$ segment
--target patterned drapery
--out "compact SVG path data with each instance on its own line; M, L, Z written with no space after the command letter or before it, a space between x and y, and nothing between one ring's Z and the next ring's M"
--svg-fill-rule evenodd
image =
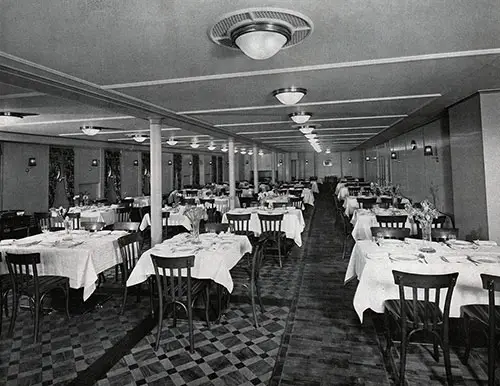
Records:
M105 197L110 203L114 203L121 200L121 152L112 150L105 150L105 169L106 173L105 178Z
M200 182L200 169L199 154L193 154L192 157L192 174L193 178L192 183L194 187L199 186Z
M224 181L223 172L223 157L218 157L217 162L217 179L218 183L222 183Z
M48 202L49 208L53 207L55 200L58 186L64 187L64 195L68 203L57 203L60 204L67 204L63 206L73 205L74 189L74 150L71 148L65 148L49 147L49 193Z
M180 190L182 187L182 154L176 153L174 153L173 158L173 162L174 184L174 189Z
M150 153L143 152L141 153L142 167L142 192L144 196L150 195L150 178L151 174L150 165Z
M213 183L216 183L217 181L217 158L216 156L212 156L211 159L211 179Z

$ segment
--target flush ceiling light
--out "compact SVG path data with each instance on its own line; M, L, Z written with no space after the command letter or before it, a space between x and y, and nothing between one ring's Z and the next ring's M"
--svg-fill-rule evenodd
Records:
M317 134L311 133L312 134L307 134L304 136L308 139L315 139L317 136Z
M330 154L331 152L331 151L328 147L325 152L326 154Z
M299 128L300 132L304 134L311 134L315 128L314 126L303 126Z
M247 154L247 152L245 148L242 148L240 151L240 153L244 155L245 154Z
M235 154L238 153L238 150L235 146L234 151Z
M273 91L273 96L277 98L282 104L288 105L292 105L297 103L307 94L307 90L304 88L288 87L290 88L284 88L278 89Z
M247 154L249 155L253 155L253 150L249 150Z
M257 60L267 59L273 56L283 48L287 48L302 42L305 38L311 34L313 27L311 20L298 12L274 8L250 8L233 12L222 16L209 31L210 39L216 44L243 51L250 58Z
M168 141L166 143L171 146L174 146L179 142L175 140L174 137L170 137Z
M212 141L207 148L207 149L211 151L215 150L216 147L215 146Z
M37 115L39 114L29 113L22 113L18 112L4 111L5 112L0 112L0 125L6 125L16 123L26 116L32 116Z
M296 112L289 114L289 116L295 123L299 124L303 124L305 123L311 118L312 114L307 112Z
M80 129L84 134L90 136L94 136L100 132L101 130L101 128L92 126L81 126Z
M264 154L263 150L259 150L258 154L261 156L265 155Z
M221 147L221 151L225 153L226 151L227 153L228 149L226 145L224 145Z
M193 142L190 144L191 148L195 149L199 147L200 145L200 144L196 142Z
M148 138L147 136L140 134L135 134L133 137L133 139L135 142L142 143Z

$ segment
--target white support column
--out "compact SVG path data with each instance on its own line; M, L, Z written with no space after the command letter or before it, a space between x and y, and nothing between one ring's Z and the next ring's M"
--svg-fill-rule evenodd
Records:
M229 193L230 199L229 204L231 209L235 208L235 197L236 193L235 182L235 159L234 146L234 142L233 138L229 138L228 145L228 150L229 172Z
M273 151L271 154L271 163L272 175L271 180L272 184L275 184L276 182L276 153Z
M258 176L258 150L256 145L254 145L253 148L253 162L254 182L253 180L254 188L254 193L258 193L259 189L258 190L259 185Z
M162 242L162 159L161 134L161 119L150 119L150 164L151 176L150 180L151 186L150 194L151 200L151 247Z

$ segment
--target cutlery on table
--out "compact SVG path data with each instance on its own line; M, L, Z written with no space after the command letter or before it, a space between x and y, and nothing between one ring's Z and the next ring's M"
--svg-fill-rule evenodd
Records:
M477 266L481 265L476 261L470 258L470 256L467 256L467 260L471 262L476 266Z

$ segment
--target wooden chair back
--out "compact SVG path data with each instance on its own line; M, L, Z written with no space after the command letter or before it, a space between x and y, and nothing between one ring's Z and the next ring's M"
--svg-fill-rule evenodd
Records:
M357 201L359 204L361 209L362 208L366 209L370 209L376 204L377 198L375 197L364 198L362 197L357 197Z
M30 288L34 288L36 297L39 292L39 286L37 266L40 262L40 253L13 254L8 252L6 254L6 261L11 279L11 285L17 293L26 293Z
M116 217L117 222L126 222L130 221L130 216L131 208L129 207L119 207L115 209Z
M250 232L249 225L251 214L250 213L244 214L233 214L227 213L226 215L231 232L237 234L246 234Z
M446 241L450 239L451 238L457 239L459 230L458 228L432 228L431 231L431 237L433 241Z
M140 224L139 222L133 222L130 221L126 222L117 222L113 224L113 230L121 230L126 231L130 233L137 232L139 228Z
M410 236L410 228L401 228L381 227L370 227L372 237L381 237L391 239L395 239L404 240L405 238Z
M106 223L104 222L81 222L81 227L88 231L92 232L101 231L106 225Z
M121 257L122 261L122 277L123 281L126 281L137 262L140 257L141 248L142 244L142 237L139 232L135 232L121 237L116 240Z
M268 214L258 213L258 217L260 222L261 228L261 234L270 234L275 235L281 233L282 222L284 217L284 214Z
M407 220L407 215L376 215L376 219L379 224L380 227L404 228Z

